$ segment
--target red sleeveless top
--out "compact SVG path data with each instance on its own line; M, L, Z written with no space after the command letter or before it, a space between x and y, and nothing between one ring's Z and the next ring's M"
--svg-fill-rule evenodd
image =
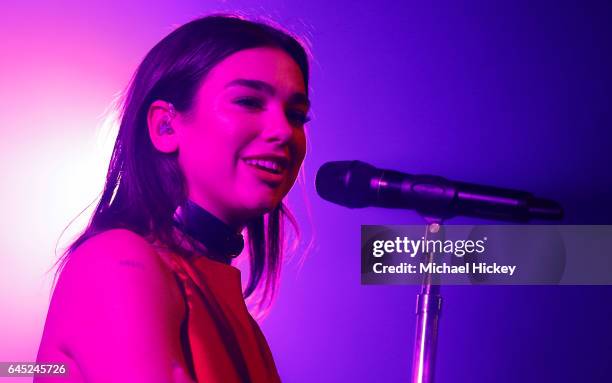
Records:
M185 300L186 314L181 327L182 345L188 367L198 383L268 382L272 383L280 381L272 355L266 340L257 323L248 311L242 294L241 279L241 272L235 267L200 256L188 260L176 254L166 252L164 257L176 275Z

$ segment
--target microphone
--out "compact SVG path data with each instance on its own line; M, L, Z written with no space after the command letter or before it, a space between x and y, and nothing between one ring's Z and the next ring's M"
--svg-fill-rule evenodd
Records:
M563 208L556 202L548 199L538 198L527 192L448 180L442 177L429 175L413 175L391 170L379 169L366 163L357 160L327 162L319 168L315 180L317 193L324 199L334 203L351 208L376 207L412 209L427 217L445 219L457 216L468 216L507 221L527 222L531 219L560 220L563 216Z

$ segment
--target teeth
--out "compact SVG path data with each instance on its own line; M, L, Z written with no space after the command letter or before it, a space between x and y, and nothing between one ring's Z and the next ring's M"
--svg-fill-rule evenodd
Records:
M266 169L267 170L272 171L276 173L280 173L282 171L282 167L278 162L270 160L256 159L246 159L244 160L247 164L251 165Z

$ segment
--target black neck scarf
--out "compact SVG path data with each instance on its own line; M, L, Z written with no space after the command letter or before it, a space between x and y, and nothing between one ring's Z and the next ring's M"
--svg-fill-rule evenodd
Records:
M182 231L198 241L212 252L205 255L210 258L228 264L241 253L244 247L244 240L242 234L234 230L217 217L190 200L187 200L185 204L181 205L174 217L174 225Z

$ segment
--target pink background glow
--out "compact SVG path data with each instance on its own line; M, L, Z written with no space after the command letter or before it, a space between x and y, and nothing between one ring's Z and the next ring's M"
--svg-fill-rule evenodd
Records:
M0 259L0 303L3 312L0 321L0 361L34 361L44 322L50 294L53 271L49 272L56 258L55 251L56 243L68 223L93 201L101 190L116 128L113 122L112 104L126 85L139 62L149 49L174 27L202 14L233 9L224 2L185 2L178 7L168 2L131 2L113 1L90 3L60 1L47 3L26 1L13 4L3 4L0 15L0 102L2 113L0 157L4 187L0 191L1 226L4 254ZM84 226L93 206L90 206L62 235L57 250L58 254ZM240 9L252 14L263 9L259 6L241 4Z

